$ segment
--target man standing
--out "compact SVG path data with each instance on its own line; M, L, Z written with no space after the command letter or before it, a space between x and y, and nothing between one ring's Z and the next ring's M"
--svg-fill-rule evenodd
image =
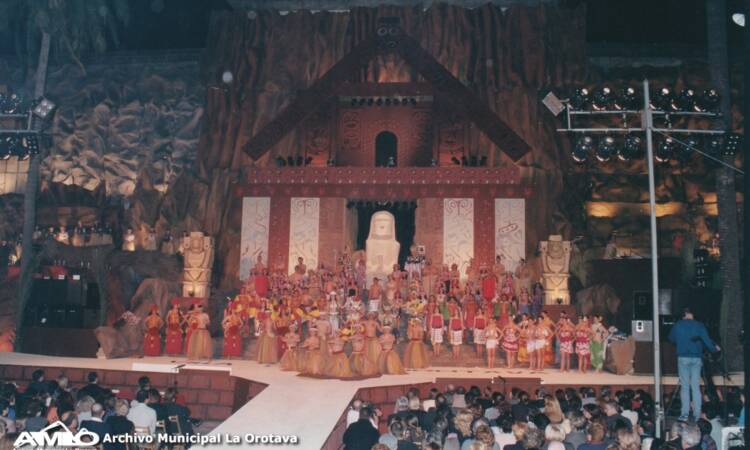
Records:
M368 407L361 407L359 420L348 427L343 436L344 450L368 450L379 441L379 432L373 425L371 420L373 415L372 410Z
M680 395L681 403L681 412L679 420L687 420L690 412L690 401L692 392L693 410L693 416L696 420L701 417L702 398L700 388L703 351L704 347L713 353L719 351L720 347L711 340L704 324L694 319L692 312L685 307L682 318L673 327L669 335L669 341L676 345L678 360L678 372L681 389Z

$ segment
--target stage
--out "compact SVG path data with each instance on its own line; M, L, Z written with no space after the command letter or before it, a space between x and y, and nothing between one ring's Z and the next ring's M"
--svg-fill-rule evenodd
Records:
M441 367L410 371L405 375L389 375L371 379L352 381L313 379L299 376L293 372L283 372L275 365L262 365L253 361L239 360L216 360L204 363L168 357L105 359L58 357L15 353L0 354L0 367L23 366L30 369L46 367L48 380L60 375L49 368L119 371L134 372L134 377L143 372L173 374L184 371L222 371L240 379L248 380L254 385L265 385L256 395L213 430L213 434L244 435L248 433L260 434L297 435L301 445L293 447L307 449L330 448L340 430L341 420L348 405L355 396L366 392L372 397L374 392L381 391L380 402L390 405L409 385L444 384L450 383L463 384L474 383L483 388L494 380L498 390L508 390L517 385L527 390L537 385L550 389L562 386L602 386L642 388L653 386L653 377L640 375L560 373L554 369L537 372L521 369L500 369ZM664 384L671 387L677 384L677 377L664 377ZM223 445L210 448L237 448L237 446ZM741 383L741 373L731 378ZM716 384L723 385L723 380L717 377ZM285 448L278 444L268 448Z

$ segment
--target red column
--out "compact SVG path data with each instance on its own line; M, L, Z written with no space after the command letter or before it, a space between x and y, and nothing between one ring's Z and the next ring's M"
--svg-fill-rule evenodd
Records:
M475 267L479 268L482 264L489 266L493 265L495 249L494 226L494 199L487 197L478 197L474 199L474 255Z
M282 267L286 274L288 268L289 237L290 229L290 213L291 199L287 196L271 196L270 211L269 250L269 267L273 270Z

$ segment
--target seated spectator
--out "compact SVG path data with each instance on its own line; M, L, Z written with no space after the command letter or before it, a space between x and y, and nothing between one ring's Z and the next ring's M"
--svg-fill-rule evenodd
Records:
M506 445L502 450L524 450L523 443L525 436L528 431L529 427L526 422L516 421L512 426L512 431L514 436L516 440L515 444Z
M500 449L502 450L507 446L513 446L517 441L512 429L513 425L512 417L509 415L500 416L497 421L498 426L494 427L491 427L494 435L495 441Z
M78 417L74 411L67 411L61 415L60 421L72 432L75 433L78 431L78 423L79 425Z
M560 404L556 398L552 396L548 395L544 397L544 405L543 412L547 417L552 424L558 424L562 422L564 418Z
M156 413L157 421L167 421L167 416L165 410L161 401L161 395L157 389L152 388L147 391L148 395L147 403L149 407L153 409Z
M464 441L472 437L473 437L472 428L472 423L474 419L473 413L467 409L461 409L456 412L453 422L457 435L460 444L463 445Z
M586 434L587 421L581 412L577 410L571 410L567 415L567 419L571 427L571 431L566 436L564 442L570 444L576 450L580 445L585 443L587 439Z
M406 427L402 421L396 420L389 428L389 430L397 440L396 450L419 450L419 447L418 447L408 439L408 435Z
M80 423L91 418L91 409L95 401L92 397L88 396L84 396L80 398L76 404L75 411L78 417L78 423Z
M136 428L148 429L150 434L154 434L157 420L155 411L147 405L148 395L148 390L139 390L136 395L136 399L132 402L127 417L133 423Z
M620 450L641 450L641 439L639 434L635 432L624 429L620 429L616 435L617 439L617 443Z
M712 425L708 420L704 419L698 419L697 424L701 434L701 450L717 450L717 444L715 440L711 437L712 431Z
M721 436L723 425L719 417L717 405L714 403L710 402L708 403L704 403L702 410L704 416L710 423L712 427L710 435L717 444L721 441ZM741 421L740 426L744 425Z
M147 391L152 387L150 382L150 378L147 376L141 376L138 380L138 387L139 385L138 391ZM137 391L136 394L137 396Z
M544 450L548 450L550 443L554 442L558 442L562 444L565 450L576 450L571 444L564 442L566 436L566 432L561 424L557 424L551 423L544 428L544 432L545 440Z
M16 433L17 430L16 425L16 421L8 416L9 412L9 404L5 399L0 399L0 422L3 426L6 433Z
M372 446L378 442L379 434L377 430L373 425L372 421L373 411L368 407L363 407L360 411L360 419L347 428L343 436L344 450L370 450Z
M524 450L541 450L544 444L544 435L542 431L538 429L533 428L529 428L526 433L522 442Z
M80 422L80 429L85 429L96 434L99 438L99 441L102 442L105 435L111 433L110 426L103 420L104 414L104 408L100 403L95 403L91 408L91 418Z
M655 429L655 425L653 421L649 418L641 419L637 425L641 439L641 450L652 450L652 442L654 444ZM657 450L654 446L653 450Z
M685 422L679 431L679 435L681 444L681 448L684 450L701 450L701 432L698 426L694 423Z
M485 423L481 421L476 421L479 423L473 429L473 437L464 441L461 447L461 450L470 450L475 443L484 444L488 450L500 450L499 446L496 442L493 434L489 426Z
M173 423L169 421L169 418L176 416L178 420L182 434L193 435L193 428L190 419L190 410L186 407L177 403L178 392L176 388L172 387L166 389L164 397L164 401L162 405L167 419L167 432L174 434L178 431Z
M608 447L604 441L606 430L603 424L599 422L592 422L587 429L587 442L579 446L577 450L604 450Z
M407 416L409 407L409 401L406 396L398 397L395 403L394 412L392 415L399 417L400 419L404 419Z
M355 399L352 403L350 408L347 413L346 425L347 427L353 423L359 420L359 412L362 406L362 401L359 399Z
M45 378L45 372L41 369L37 369L32 373L31 382L27 388L25 393L31 396L35 396L35 395L49 392L49 385Z
M111 415L106 419L106 423L109 427L112 435L124 435L133 433L134 429L134 423L127 418L130 409L127 401L122 399L117 399L115 405L115 415ZM106 450L126 450L126 444L113 443L104 446Z
M529 403L530 401L528 393L524 392L520 392L518 398L518 403L512 405L511 410L513 417L515 421L526 422L528 418L530 412L530 408Z
M388 419L388 430L379 436L378 443L385 445L391 450L397 450L398 440L394 433L393 429L393 425L401 421L401 419L395 415L391 415Z
M87 378L88 384L79 390L77 394L78 401L84 397L89 396L97 402L101 402L104 395L105 390L98 384L98 374L92 371L88 373Z
M48 425L43 405L38 401L34 400L28 403L26 411L26 419L24 423L24 430L32 432L35 431L40 431Z
M603 409L605 416L604 418L607 426L608 431L613 434L615 433L618 421L624 421L628 426L631 431L632 429L632 423L627 419L620 414L617 403L612 400L605 402Z

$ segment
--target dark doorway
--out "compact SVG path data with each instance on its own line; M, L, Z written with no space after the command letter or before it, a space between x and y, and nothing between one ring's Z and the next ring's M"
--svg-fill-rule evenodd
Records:
M388 131L383 131L376 136L375 143L375 166L378 167L397 166L397 148L398 144L396 135Z
M379 211L387 211L394 215L396 228L396 238L400 245L400 249L398 261L402 268L409 253L409 249L414 242L415 228L415 211L417 206L415 201L382 202L372 201L359 201L355 203L357 212L357 238L356 243L357 249L365 249L366 241L370 231L370 221L373 214Z

